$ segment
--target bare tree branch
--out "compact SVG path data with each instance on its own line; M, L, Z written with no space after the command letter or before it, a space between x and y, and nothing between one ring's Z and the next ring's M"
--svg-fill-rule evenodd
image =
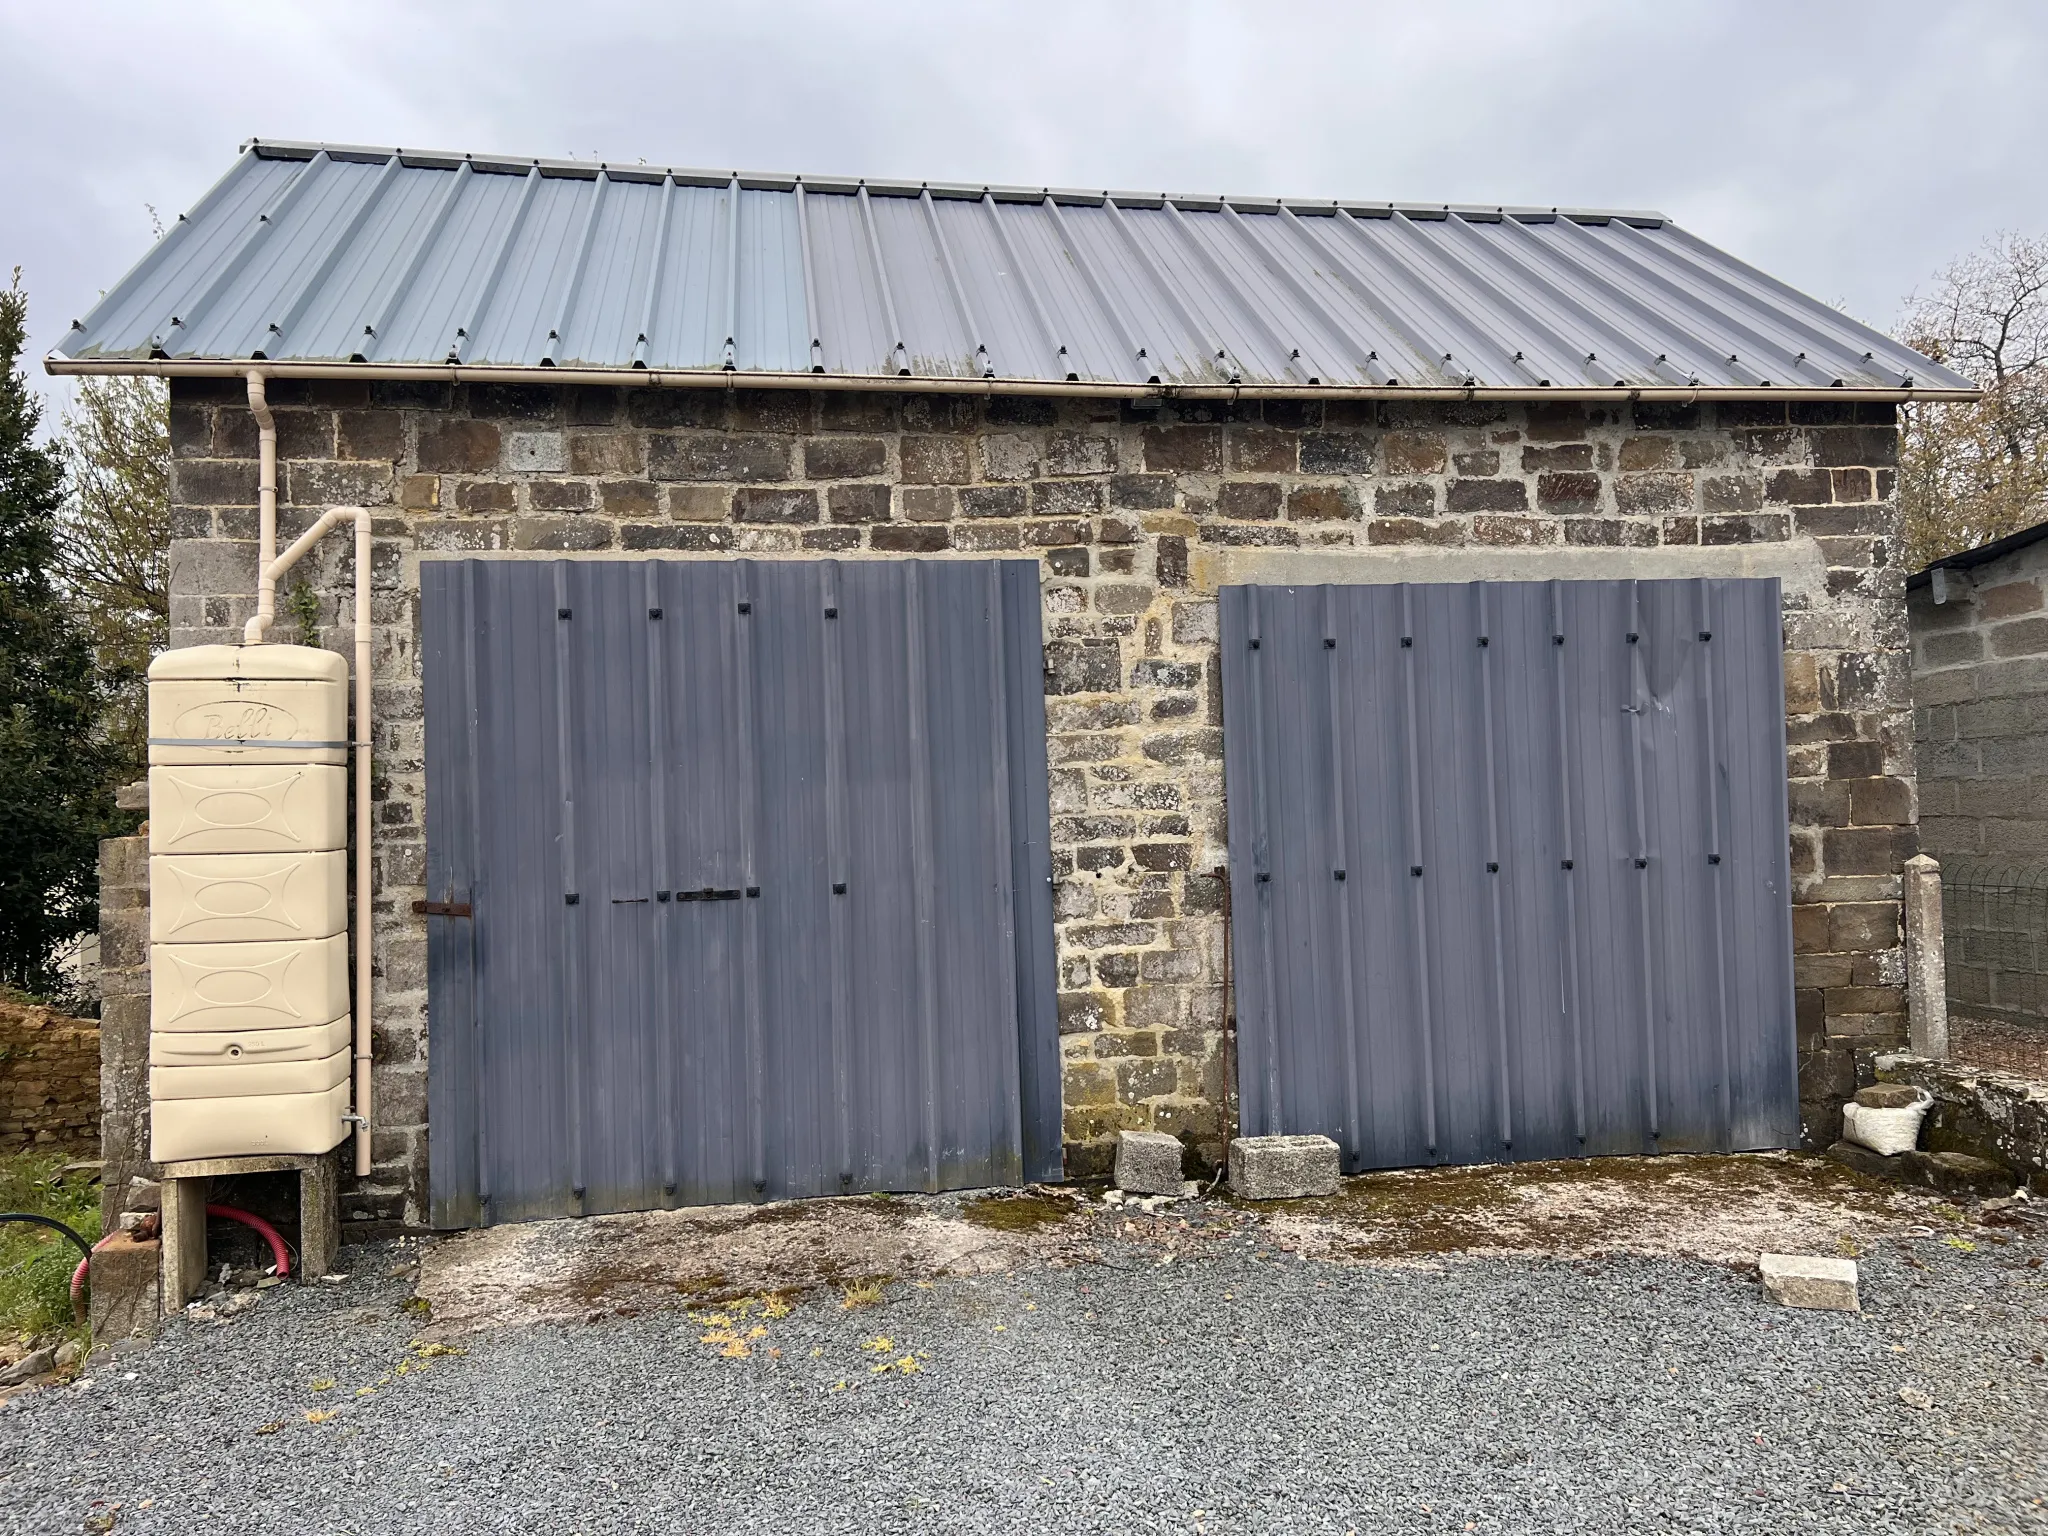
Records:
M1913 299L1899 337L1933 359L1978 379L1987 390L1983 401L1956 404L1913 403L1902 410L1900 493L1905 516L1908 564L1916 568L2048 518L2048 240L2004 232L1939 273L1932 293Z

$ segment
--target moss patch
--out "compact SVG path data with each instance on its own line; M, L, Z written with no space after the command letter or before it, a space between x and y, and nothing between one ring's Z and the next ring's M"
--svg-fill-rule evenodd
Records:
M1037 1194L983 1196L963 1202L960 1213L962 1219L975 1225L1000 1231L1023 1232L1036 1231L1065 1222L1075 1212L1073 1202L1064 1198Z
M1470 1251L1582 1251L1657 1246L1656 1230L1665 1227L1681 1248L1693 1245L1677 1229L1698 1227L1698 1247L1709 1250L1742 1243L1713 1230L1727 1223L1799 1224L1804 1217L1824 1217L1830 1246L1842 1228L1882 1222L1899 1214L1899 1191L1824 1160L1801 1155L1705 1155L1626 1157L1386 1172L1346 1179L1335 1196L1247 1206L1297 1234L1320 1228L1323 1240L1313 1245L1356 1259L1444 1255Z

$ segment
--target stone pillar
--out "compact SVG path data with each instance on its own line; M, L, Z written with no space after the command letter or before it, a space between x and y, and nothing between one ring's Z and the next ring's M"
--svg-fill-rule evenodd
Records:
M1943 1061L1949 1054L1940 866L1935 859L1921 853L1905 861L1903 889L1908 978L1909 1043L1914 1054Z
M105 1161L102 1186L102 1224L104 1232L116 1229L134 1178L155 1179L149 1159L149 1032L150 1017L148 837L142 835L104 840L100 845L101 1020L100 1037L101 1154Z

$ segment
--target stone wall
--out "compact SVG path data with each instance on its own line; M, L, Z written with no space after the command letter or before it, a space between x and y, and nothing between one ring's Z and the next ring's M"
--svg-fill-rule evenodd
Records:
M1481 574L1679 575L1734 572L1753 553L1787 572L1786 633L1802 1088L1816 1140L1833 1139L1835 1103L1853 1088L1853 1047L1904 1038L1897 871L1913 848L1914 807L1890 409L1847 406L1539 407L1291 401L1238 406L915 394L276 382L286 539L336 502L375 506L377 1172L343 1200L354 1216L420 1221L425 1163L425 934L409 903L422 893L424 798L418 640L418 563L438 556L1031 555L1042 563L1068 1170L1100 1172L1118 1128L1167 1129L1211 1161L1230 1125L1223 989L1221 720L1214 592L1218 581L1276 579L1262 563L1310 556L1337 564L1326 580L1463 580ZM173 643L231 641L253 604L257 440L237 382L177 381L173 388ZM322 602L319 643L346 647L348 542L337 537L305 569Z
M2009 1168L2017 1182L2037 1196L2048 1193L2048 1084L2020 1075L1902 1053L1878 1053L1869 1073L1874 1081L1909 1084L1925 1089L1934 1099L1920 1136L1920 1147L1931 1152L1958 1152Z
M104 840L100 845L101 1021L99 1076L103 1230L114 1230L133 1179L154 1179L154 1166L149 1160L149 857L145 823L143 835Z
M1916 580L1909 597L1924 850L1944 864L1946 949L1950 1008L2026 1024L2048 1026L2048 538L1983 564L1944 572L1944 601L1936 603L1931 581Z
M99 1142L100 1029L91 1021L72 1018L44 1008L0 1000L0 1152L61 1151L87 1158L96 1155Z

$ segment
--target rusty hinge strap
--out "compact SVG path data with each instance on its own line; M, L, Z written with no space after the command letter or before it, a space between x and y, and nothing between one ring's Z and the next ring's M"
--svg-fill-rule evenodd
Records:
M415 900L412 904L412 911L419 915L458 917L467 918L473 916L470 902L456 902L425 900Z

